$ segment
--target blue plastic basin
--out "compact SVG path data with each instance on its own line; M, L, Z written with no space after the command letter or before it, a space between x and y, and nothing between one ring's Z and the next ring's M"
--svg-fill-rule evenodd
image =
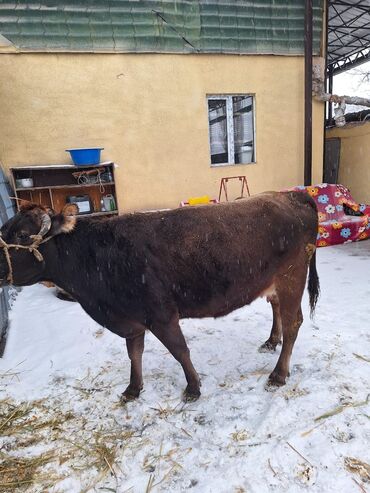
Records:
M100 164L100 157L101 151L105 148L79 148L77 149L68 149L65 151L70 153L73 163L77 166Z

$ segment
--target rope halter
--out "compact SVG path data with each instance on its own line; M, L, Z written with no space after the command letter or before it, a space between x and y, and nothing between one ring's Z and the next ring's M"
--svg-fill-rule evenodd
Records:
M13 270L10 253L9 251L11 248L27 250L34 255L39 262L43 262L43 257L41 253L38 249L41 244L46 242L50 240L53 236L44 239L44 237L49 231L51 227L51 221L50 217L46 212L42 216L41 224L41 228L38 234L29 236L33 241L31 245L9 244L3 239L0 230L0 248L2 248L8 265L8 273L7 280L10 284L14 284Z

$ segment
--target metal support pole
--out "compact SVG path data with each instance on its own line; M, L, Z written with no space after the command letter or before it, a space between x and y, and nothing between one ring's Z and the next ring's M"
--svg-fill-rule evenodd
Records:
M313 19L312 0L305 0L304 37L305 65L305 104L304 145L304 185L307 186L312 183L312 50L313 28L312 17Z
M328 55L329 33L329 0L325 0L325 21L324 25L325 27L325 44L324 49L325 57L324 84L324 88L328 93ZM322 181L325 182L326 172L326 131L329 120L329 113L331 105L330 102L326 102L324 106L323 131L323 140L322 177Z
M329 94L333 94L333 68L331 67L329 68L328 81L328 92ZM332 103L328 102L328 123L329 127L332 126L333 115L332 114Z

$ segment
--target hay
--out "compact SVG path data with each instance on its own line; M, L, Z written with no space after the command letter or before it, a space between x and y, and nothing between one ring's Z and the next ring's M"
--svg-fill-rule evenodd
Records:
M167 420L169 417L175 414L180 414L183 410L186 404L180 401L173 407L171 407L168 403L165 407L164 405L163 407L159 404L157 408L153 407L149 408L156 412L158 417L161 419Z
M0 381L4 379L10 378L10 380L13 380L15 377L19 382L19 375L24 372L22 371L16 371L16 367L17 368L22 365L25 361L26 360L24 360L19 363L13 368L9 369L2 373L0 373Z
M192 447L180 450L177 446L163 453L163 445L161 442L158 454L150 455L146 455L142 466L145 472L149 472L150 474L145 492L150 493L153 489L169 479L174 471L184 468L178 461L179 456L184 457L182 456L192 451ZM156 481L156 477L160 475L161 464L170 468L161 478Z
M85 493L95 490L116 491L125 474L120 468L120 462L123 454L131 455L146 448L148 453L144 458L143 470L153 477L148 482L148 492L170 482L174 474L182 468L182 458L193 449L172 448L164 451L160 448L159 453L151 450L151 442L144 434L144 430L159 419L168 420L172 416L191 411L183 403L158 405L151 413L150 422L143 421L141 426L135 428L118 420L113 414L90 418L86 410L94 400L88 398L82 415L68 411L68 392L63 392L63 398L25 402L16 402L9 399L0 401L0 493L30 492L34 493L57 491L61 481L72 477L80 483L79 493ZM83 382L84 391L100 385L95 376L88 376ZM181 429L188 440L193 437L189 431ZM120 418L124 417L120 407ZM95 385L90 385L93 377ZM71 401L70 410L75 405Z
M320 423L312 428L306 431L301 433L301 437L303 437L307 436L312 433L312 432L323 424L323 422Z
M283 395L284 399L288 401L295 398L304 396L309 394L309 390L299 388L299 383L297 383L291 388L286 390Z
M100 428L89 430L87 419L83 416L77 416L73 413L59 411L57 403L41 401L15 403L4 399L0 404L0 443L2 451L0 455L0 492L8 493L22 491L33 487L38 491L48 491L64 478L57 474L63 464L68 476L73 471L80 476L82 484L89 482L86 488L81 487L81 491L88 491L96 486L107 477L116 479L119 468L115 463L118 447L125 448L134 436L134 430L128 429L122 429L122 425L108 420L103 422ZM38 455L31 449L35 445L42 446L43 453ZM73 441L67 438L73 431Z
M81 493L86 493L93 489L110 473L111 473L117 481L117 476L115 466L117 447L116 445L108 445L102 442L98 438L90 448L86 449L88 456L92 458L92 462L86 464L81 470L90 471L94 468L98 471L98 475L91 481L88 484L85 488L81 490ZM112 490L116 492L116 489ZM109 489L105 487L104 489Z
M370 482L370 465L356 458L352 457L345 457L344 459L344 463L345 467L348 471L353 472L359 475L364 482Z
M0 435L9 434L10 430L14 429L14 423L28 415L31 411L32 407L28 404L23 404L16 406L9 404L8 401L2 401L0 404Z
M356 358L364 361L370 363L370 358L366 358L366 357L356 353L352 353Z
M109 471L116 477L116 473L113 467L115 462L117 449L115 444L108 445L101 440L97 439L95 443L92 448L92 454L95 459L92 464L98 471L102 471L106 473Z
M15 457L2 453L0 455L0 492L8 493L12 491L18 491L20 489L29 487L35 480L37 476L38 483L42 483L46 481L50 484L50 475L45 476L41 475L37 475L41 467L51 462L55 459L56 455L54 451L28 458Z
M0 454L0 492L22 491L34 484L49 488L63 479L52 470L46 474L42 472L43 468L61 458L60 451L58 455L54 450L49 450L37 455L30 453L27 449L45 440L45 436L49 437L51 442L52 431L56 430L73 417L71 413L52 412L44 405L42 400L16 404L7 399L0 402L0 437L3 443L2 450ZM11 453L6 452L11 449Z
M259 376L258 381L262 376L267 375L272 372L270 370L266 369L268 366L268 364L265 364L264 366L254 371L250 372L249 373L250 376Z
M343 412L345 409L350 408L354 408L364 406L368 404L370 399L370 394L368 394L366 400L362 401L354 402L350 402L340 405L324 414L319 416L314 419L315 422L334 416Z
M33 445L42 439L42 434L38 433L44 430L48 432L57 430L66 422L74 418L74 414L70 412L64 413L53 411L53 415L48 408L44 406L43 401L41 400L15 405L6 400L0 402L0 437L17 437L17 445L23 448ZM42 413L46 413L46 420L42 414Z
M238 430L235 432L231 433L231 439L236 442L244 441L248 439L250 437L248 432L244 429L240 429L242 430Z

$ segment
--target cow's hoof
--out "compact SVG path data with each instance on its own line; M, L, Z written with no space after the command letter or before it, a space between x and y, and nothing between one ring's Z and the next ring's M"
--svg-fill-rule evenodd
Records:
M77 302L70 294L59 288L58 288L56 292L56 297L61 300L66 301L73 302Z
M277 344L279 344L280 343L273 344L268 340L260 346L258 350L261 353L271 353L275 352Z
M269 377L267 382L265 388L270 391L275 389L278 387L284 386L286 382L285 377L282 376L275 372L272 372Z
M183 401L187 403L192 402L194 402L200 398L201 393L199 389L190 389L187 387L184 392L183 395Z
M127 402L130 402L138 398L140 394L141 388L140 390L129 388L131 387L127 387L127 388L122 394L120 398L120 404L123 405L127 404Z

